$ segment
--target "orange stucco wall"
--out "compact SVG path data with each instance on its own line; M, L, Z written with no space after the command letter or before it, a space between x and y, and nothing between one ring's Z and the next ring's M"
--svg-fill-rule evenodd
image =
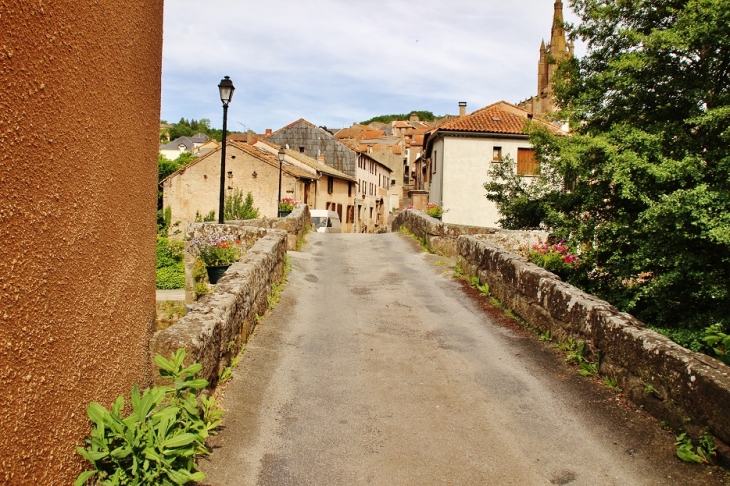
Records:
M154 316L154 256L157 142L159 122L163 0L95 1L2 0L0 8L0 282L0 484L35 485L71 484L85 463L74 451L91 429L84 410L91 400L109 406L118 394L128 395L133 383L147 384L151 378L147 348Z

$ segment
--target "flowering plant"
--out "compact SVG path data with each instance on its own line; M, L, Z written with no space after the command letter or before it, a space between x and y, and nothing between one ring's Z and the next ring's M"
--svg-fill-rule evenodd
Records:
M529 261L557 274L562 277L565 277L578 267L580 263L580 258L570 252L569 248L562 240L554 245L547 242L540 242L524 249L523 253Z
M188 251L195 256L200 258L204 262L206 266L212 266L229 265L239 260L242 254L240 241L235 236L231 235L216 236L212 235L204 238L194 238L190 243L188 247Z
M292 198L284 198L279 204L279 211L287 211L291 212L298 203L297 202L297 201Z
M430 203L428 203L425 209L425 213L429 216L437 218L441 218L444 212L442 206L438 204Z

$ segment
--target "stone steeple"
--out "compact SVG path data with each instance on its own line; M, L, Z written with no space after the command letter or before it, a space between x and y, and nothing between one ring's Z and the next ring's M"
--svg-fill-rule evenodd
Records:
M554 2L554 11L552 23L550 42L546 45L544 40L541 42L539 56L537 77L538 81L538 88L537 95L519 104L519 106L537 114L541 114L553 111L555 107L553 103L551 82L557 68L557 64L560 60L573 55L573 42L567 43L563 23L563 2L559 0Z

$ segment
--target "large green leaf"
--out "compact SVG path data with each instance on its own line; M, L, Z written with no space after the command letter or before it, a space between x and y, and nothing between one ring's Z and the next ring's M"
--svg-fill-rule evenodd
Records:
M90 471L86 471L80 474L74 483L74 486L83 486L88 480L99 472L98 470L92 470Z
M185 433L165 440L161 445L166 448L173 448L182 447L190 444L198 439L198 434Z
M105 421L109 416L109 412L100 404L96 402L91 402L87 409L87 413L90 418L94 423L99 425L103 425Z

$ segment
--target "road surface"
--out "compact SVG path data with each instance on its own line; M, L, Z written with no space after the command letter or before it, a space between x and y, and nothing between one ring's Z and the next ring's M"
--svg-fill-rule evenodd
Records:
M411 239L399 234L310 234L304 251L290 254L293 268L279 304L263 319L226 389L222 405L226 409L225 428L214 440L214 453L201 464L210 485L443 485L657 485L722 484L710 468L683 464L674 456L673 437L644 413L621 404L614 391L578 374L551 345L495 324L453 281L445 259L421 252Z

